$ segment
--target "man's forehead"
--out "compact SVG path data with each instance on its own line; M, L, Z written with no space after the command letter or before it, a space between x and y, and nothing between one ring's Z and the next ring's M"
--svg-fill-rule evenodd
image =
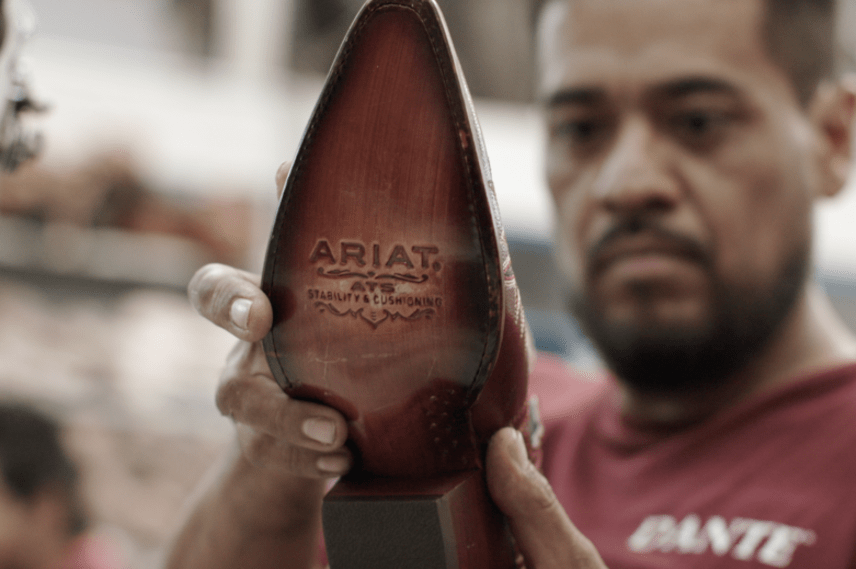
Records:
M565 18L574 34L574 39L581 43L596 43L600 40L619 37L629 46L648 43L656 36L682 34L689 37L699 37L712 28L719 28L741 22L751 27L762 22L767 0L549 0L544 9L549 18Z
M763 40L764 0L555 0L544 7L539 30L540 86L543 94L548 94L571 83L597 83L617 77L623 79L635 77L652 81L710 73L714 75L731 72L739 74L767 73L778 75L778 70L773 69Z

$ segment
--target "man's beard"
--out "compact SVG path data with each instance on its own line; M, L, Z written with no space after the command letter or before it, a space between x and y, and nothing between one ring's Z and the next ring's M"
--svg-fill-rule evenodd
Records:
M602 309L582 290L572 290L567 305L598 350L604 361L620 380L641 393L656 395L672 395L709 392L724 386L724 381L758 356L791 312L805 283L809 261L809 244L795 248L772 281L755 287L725 282L715 274L712 260L697 247L693 252L707 273L712 290L708 319L700 324L656 324L643 319L630 323L614 323L607 320ZM637 226L615 229L614 234L639 231ZM661 236L669 236L667 232L654 229Z

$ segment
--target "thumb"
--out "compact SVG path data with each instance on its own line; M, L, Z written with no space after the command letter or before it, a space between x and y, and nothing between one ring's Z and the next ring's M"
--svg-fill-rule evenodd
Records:
M592 544L571 522L546 479L528 459L522 435L512 428L505 428L497 432L492 438L488 449L486 467L488 486L495 503L508 518L513 535L529 569L605 569L603 562Z

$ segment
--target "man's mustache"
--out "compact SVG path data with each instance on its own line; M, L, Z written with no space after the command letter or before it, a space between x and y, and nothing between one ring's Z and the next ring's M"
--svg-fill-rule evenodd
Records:
M708 248L696 239L664 227L655 220L645 217L634 217L624 218L611 227L592 245L587 249L587 259L589 267L597 267L610 257L612 248L619 246L622 240L642 235L658 244L664 249L694 261L708 268L712 266L712 255Z

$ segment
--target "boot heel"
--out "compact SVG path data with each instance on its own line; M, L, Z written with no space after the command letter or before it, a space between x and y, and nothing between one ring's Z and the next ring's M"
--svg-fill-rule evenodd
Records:
M331 567L347 569L373 569L399 567L417 569L512 568L514 555L505 520L487 497L482 471L470 471L454 475L428 480L411 481L376 479L362 483L340 481L325 498L323 509L324 535Z

